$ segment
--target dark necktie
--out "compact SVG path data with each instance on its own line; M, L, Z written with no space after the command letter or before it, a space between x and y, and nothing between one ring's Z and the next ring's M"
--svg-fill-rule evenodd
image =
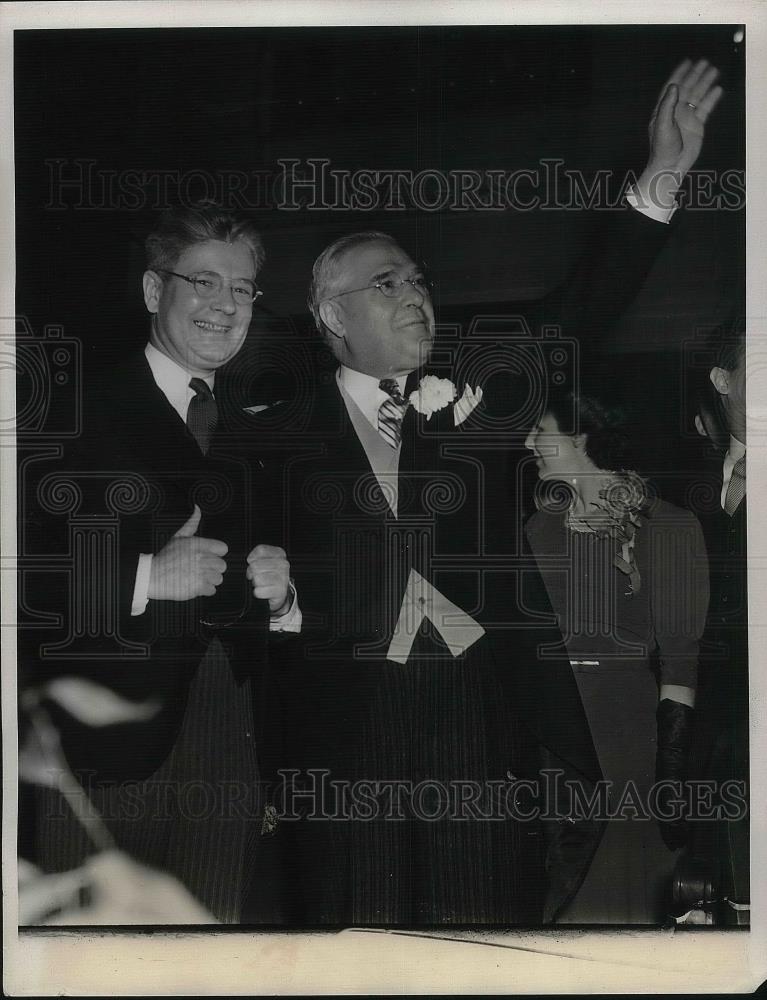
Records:
M197 442L203 454L207 454L218 419L218 408L212 392L207 383L202 378L192 378L189 385L196 394L190 402L187 414L187 426Z
M729 515L733 516L744 497L746 489L745 470L745 454L734 465L725 497L724 511Z
M379 432L386 442L395 450L398 446L401 439L403 418L409 404L402 395L395 379L382 379L379 384L380 389L387 393L390 398L384 401L381 405L378 412L378 428Z

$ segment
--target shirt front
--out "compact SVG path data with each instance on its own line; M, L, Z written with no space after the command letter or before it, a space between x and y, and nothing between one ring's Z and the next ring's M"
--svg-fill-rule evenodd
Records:
M190 403L197 393L188 385L194 376L149 342L144 352L156 383L185 424ZM141 553L139 557L130 614L137 617L145 612L149 600L148 593L151 573L153 553ZM283 615L270 617L270 631L281 631L300 632L302 617L297 601L295 588L291 582L290 594L292 599L289 608ZM214 392L215 371L202 378Z
M342 395L348 395L377 432L378 430L378 415L381 405L392 397L381 389L377 378L352 369L342 365L337 372L337 381L342 391ZM403 396L407 378L407 374L395 379L400 392Z
M402 664L407 663L414 640L424 619L429 618L454 657L459 656L485 634L485 630L460 608L451 602L415 570L411 568L398 619L387 653L387 659ZM382 403L392 397L379 387L379 379L341 366L337 373L337 380L347 411L373 471L376 475L382 490L396 518L398 494L398 468L401 445L393 450L378 433L378 412ZM403 396L407 376L402 376L396 380L399 389ZM367 425L361 426L363 418Z
M379 379L342 367L337 375L340 392L356 434L365 452L368 462L395 517L398 515L398 478L401 443L394 448L383 438L378 429L378 411L382 403L392 397L379 387ZM406 376L397 381L402 393Z
M194 376L149 342L145 349L145 354L155 381L182 420L186 424L189 405L196 393L190 386L190 381ZM203 378L213 393L215 378L215 371Z

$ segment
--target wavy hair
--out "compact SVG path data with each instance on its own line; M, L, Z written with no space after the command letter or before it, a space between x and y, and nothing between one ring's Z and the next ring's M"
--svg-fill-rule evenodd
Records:
M585 434L585 452L597 468L607 471L630 469L633 460L630 431L630 411L624 403L608 401L592 392L576 392L574 388L550 394L545 410L553 415L562 433Z
M204 200L185 206L179 206L166 210L161 216L157 227L145 240L146 265L149 270L173 270L182 254L192 246L210 241L219 241L230 243L240 241L246 244L253 255L256 273L261 267L266 256L260 235L252 221L243 215L229 211L219 204L209 200Z

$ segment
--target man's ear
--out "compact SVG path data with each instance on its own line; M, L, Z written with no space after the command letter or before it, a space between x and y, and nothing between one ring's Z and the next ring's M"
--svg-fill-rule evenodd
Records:
M319 306L319 315L322 322L327 329L336 337L343 339L345 332L345 328L337 307L334 302L325 300Z
M719 367L713 367L710 371L709 378L717 392L721 395L729 395L729 373L726 369Z
M157 272L150 270L146 270L143 276L143 287L144 299L147 310L151 313L157 313L162 289L162 281Z

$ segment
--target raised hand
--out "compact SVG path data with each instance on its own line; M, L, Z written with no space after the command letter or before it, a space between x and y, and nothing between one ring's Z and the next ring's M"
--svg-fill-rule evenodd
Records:
M649 164L656 170L671 170L680 172L682 176L694 165L701 151L705 130L705 123L722 96L724 89L716 84L720 71L703 58L694 64L690 59L686 59L675 68L662 90L649 123L650 155Z
M203 538L196 535L201 517L201 510L196 504L193 513L162 550L153 556L148 593L149 600L187 601L202 596L212 596L223 581L223 575L227 567L223 558L228 550L227 545L220 540Z
M721 98L723 91L716 83L720 71L706 60L700 60L694 64L688 58L677 66L662 89L649 123L650 154L648 164L635 185L634 194L652 216L666 222L675 204L675 197L686 174L696 161L701 151L707 119Z
M290 567L284 550L278 547L262 544L257 546L248 554L246 575L253 585L253 593L256 598L268 600L271 614L276 615L284 613L290 608L288 599Z

